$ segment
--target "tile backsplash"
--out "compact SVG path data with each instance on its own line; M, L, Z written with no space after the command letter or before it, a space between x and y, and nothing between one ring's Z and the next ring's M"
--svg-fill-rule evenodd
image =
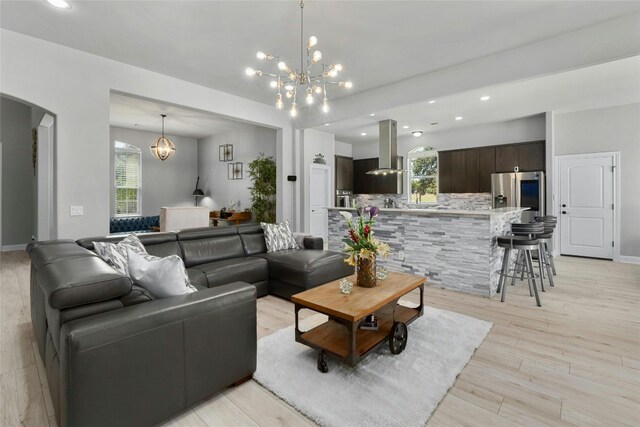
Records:
M385 204L385 199L389 199L393 201L396 208L432 208L436 207L446 209L482 210L491 208L491 194L487 193L442 193L437 195L437 203L432 203L412 204L408 203L405 195L391 194L368 194L354 195L353 198L359 206L374 206L383 207Z

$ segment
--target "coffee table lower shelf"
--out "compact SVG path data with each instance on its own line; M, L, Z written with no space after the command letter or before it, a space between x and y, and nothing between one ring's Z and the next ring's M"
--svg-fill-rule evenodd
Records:
M346 324L330 318L328 321L308 331L301 333L297 341L316 349L323 350L341 358L348 358L350 354L350 342L351 334ZM357 327L354 331L356 335L355 350L355 363L349 363L353 366L370 351L377 348L385 342L389 335L394 321L409 324L421 314L419 308L414 308L397 305L395 311L394 318L378 316L378 330L368 330Z

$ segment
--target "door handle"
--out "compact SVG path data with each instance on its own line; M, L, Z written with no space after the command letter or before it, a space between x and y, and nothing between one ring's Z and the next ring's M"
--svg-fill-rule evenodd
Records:
M567 214L567 212L566 211L562 211L562 214Z

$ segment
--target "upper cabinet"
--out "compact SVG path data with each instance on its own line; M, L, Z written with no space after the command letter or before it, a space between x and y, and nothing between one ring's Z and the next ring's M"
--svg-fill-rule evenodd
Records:
M513 172L516 166L522 171L545 171L545 141L535 141L523 143L491 146L457 150L443 151L438 152L439 162L439 193L460 193L491 192L491 174L503 172Z
M354 187L354 169L353 158L349 157L341 156L335 156L335 186L336 190L353 191Z
M534 141L525 143L501 145L495 146L496 154L496 172L513 172L515 167L519 167L519 171L545 171L545 141Z

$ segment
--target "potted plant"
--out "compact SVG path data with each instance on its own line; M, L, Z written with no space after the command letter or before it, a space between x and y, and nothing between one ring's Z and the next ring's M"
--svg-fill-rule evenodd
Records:
M274 223L276 219L276 163L273 156L267 156L263 153L260 153L259 157L249 163L249 175L252 183L249 188L251 197L253 215L257 222L261 222Z

